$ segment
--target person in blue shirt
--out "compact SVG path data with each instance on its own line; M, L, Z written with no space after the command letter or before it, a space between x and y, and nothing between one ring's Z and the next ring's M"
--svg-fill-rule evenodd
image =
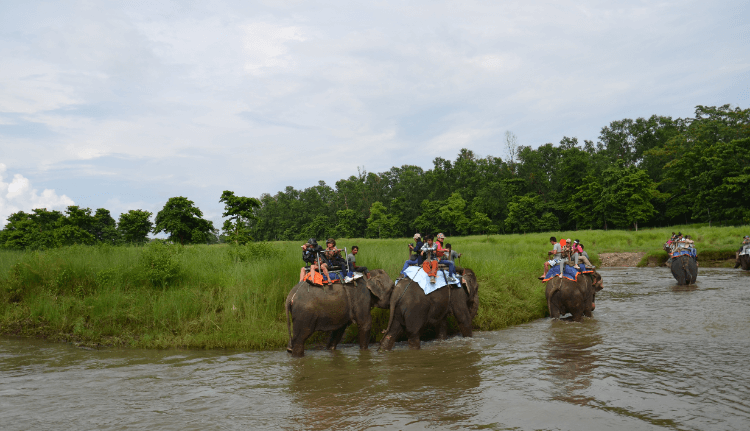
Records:
M408 246L410 255L410 259L406 261L401 272L402 275L405 275L404 272L410 265L419 265L422 259L420 254L423 243L420 233L416 233L413 237L415 244L409 244ZM411 254L415 252L417 254Z

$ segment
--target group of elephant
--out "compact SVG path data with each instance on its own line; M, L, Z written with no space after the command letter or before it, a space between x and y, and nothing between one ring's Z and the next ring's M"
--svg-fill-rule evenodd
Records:
M393 281L383 269L370 270L370 278L362 277L349 282L320 286L313 286L302 280L290 290L285 303L289 341L287 349L293 356L304 356L304 342L316 331L331 332L326 348L334 350L342 338L349 324L357 323L360 349L368 349L372 324L371 308L390 309L389 323L380 344L381 350L390 350L401 335L405 332L410 348L420 349L420 335L430 326L437 329L439 339L447 338L447 318L449 314L455 317L462 335L469 338L472 334L472 322L478 311L478 285L475 273L469 268L456 268L461 277L461 285L448 285L426 295L421 287L407 277Z

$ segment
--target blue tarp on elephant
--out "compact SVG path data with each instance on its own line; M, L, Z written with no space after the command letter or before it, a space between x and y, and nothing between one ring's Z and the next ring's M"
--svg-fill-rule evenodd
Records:
M684 255L688 255L694 258L697 258L697 250L694 248L687 248L689 249L684 249L673 253L672 257L678 257Z
M591 273L594 271L592 269L588 269L584 264L579 264L580 269L576 270L573 266L564 265L564 270L563 277L567 278L576 282L578 274L583 273ZM551 267L545 276L543 280L545 282L551 279L556 276L560 275L560 264Z

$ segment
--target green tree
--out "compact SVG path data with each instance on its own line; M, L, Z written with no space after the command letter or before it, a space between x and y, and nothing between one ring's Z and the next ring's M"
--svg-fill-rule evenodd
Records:
M497 227L492 224L492 220L487 216L487 214L476 211L472 214L469 225L471 232L475 234L497 233Z
M169 239L183 245L186 243L204 243L206 240L206 235L214 229L213 223L202 218L203 214L201 210L194 205L194 202L184 197L173 197L168 200L163 209L158 212L155 219L155 224L153 232L156 234L163 232L169 234Z
M537 227L539 231L547 232L556 231L560 229L560 225L559 220L556 215L551 212L544 212L539 219L538 227Z
M77 226L68 224L68 225L61 226L55 229L53 233L56 246L67 246L76 244L91 245L96 242L96 238L90 233Z
M506 228L512 231L525 233L528 232L533 232L537 230L539 225L538 210L539 205L538 198L532 195L527 195L514 197L508 205L508 215L504 223Z
M240 244L245 244L251 240L249 222L257 218L253 212L257 208L261 206L260 202L257 198L236 196L233 191L224 190L219 201L225 204L225 210L222 216L230 218L223 223L223 230L227 233L228 241L233 242L237 245Z
M311 221L303 226L296 236L296 240L305 240L309 238L315 238L318 240L325 240L331 232L329 232L330 226L329 218L325 215L319 214Z
M338 224L335 227L335 236L339 237L350 238L359 237L363 229L362 227L364 223L362 216L356 211L351 209L337 211Z
M153 225L150 219L152 213L148 211L139 209L135 210L130 210L126 213L121 213L118 220L118 230L124 243L137 244L142 244L146 242L148 233L152 231Z
M424 235L431 233L436 233L444 229L445 223L442 218L440 209L444 205L444 201L432 201L425 199L421 202L421 213L414 222L415 228Z
M618 160L617 165L608 169L603 173L604 187L602 194L603 203L606 207L605 219L611 221L617 226L623 227L633 225L637 231L639 222L648 221L656 212L651 202L657 195L656 185L648 176L646 172L633 166L625 167L624 161Z
M604 225L606 205L602 198L603 188L599 180L593 176L590 175L583 178L580 186L577 187L577 191L570 200L567 211L570 217L576 224L575 228L597 228Z
M21 211L9 215L6 226L0 233L0 247L10 249L23 249L32 248L34 243L34 235L36 232L36 225L31 215Z
M448 230L450 235L452 235L454 231L460 234L466 234L470 227L470 219L465 215L466 207L466 202L458 192L454 192L445 201L444 205L440 209L440 218L448 224Z
M394 216L388 214L385 206L381 202L377 201L372 204L370 211L370 216L367 220L367 226L366 235L370 238L393 238L399 235L398 221Z
M92 225L92 233L97 242L113 245L118 244L121 240L115 219L111 215L109 210L102 208L96 209L96 211Z

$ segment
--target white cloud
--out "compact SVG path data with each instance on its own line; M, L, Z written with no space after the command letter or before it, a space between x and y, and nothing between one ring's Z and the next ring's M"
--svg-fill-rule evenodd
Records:
M260 75L264 73L269 73L274 69L290 68L296 64L289 52L288 42L305 40L299 27L280 26L263 22L250 24L246 26L244 43L246 59L245 70L254 75Z
M45 189L39 194L36 189L33 189L29 180L20 174L14 174L12 179L9 183L4 181L4 175L7 169L6 164L0 163L0 227L5 226L7 219L10 215L19 211L30 212L32 209L41 208L62 210L71 205L74 205L74 201L65 195L57 195L55 191L51 189Z
M738 18L748 3L713 4L696 1L625 1L612 4L595 0L503 2L385 2L321 4L259 1L110 3L71 0L63 3L18 2L0 13L0 57L7 59L0 70L0 146L4 163L20 171L42 173L33 180L40 189L63 182L77 202L94 208L108 205L106 200L85 201L85 197L118 192L122 202L149 203L121 195L127 189L149 190L157 207L170 195L205 196L205 202L194 199L207 213L219 212L218 194L227 188L253 197L291 185L299 188L356 174L357 165L377 173L404 162L430 168L433 156L452 158L464 145L479 154L499 155L496 148L505 130L513 130L522 145L536 146L568 136L596 140L600 128L615 120L653 115L691 116L694 106L746 102L748 72L747 24ZM30 195L32 186L9 177L19 198Z

